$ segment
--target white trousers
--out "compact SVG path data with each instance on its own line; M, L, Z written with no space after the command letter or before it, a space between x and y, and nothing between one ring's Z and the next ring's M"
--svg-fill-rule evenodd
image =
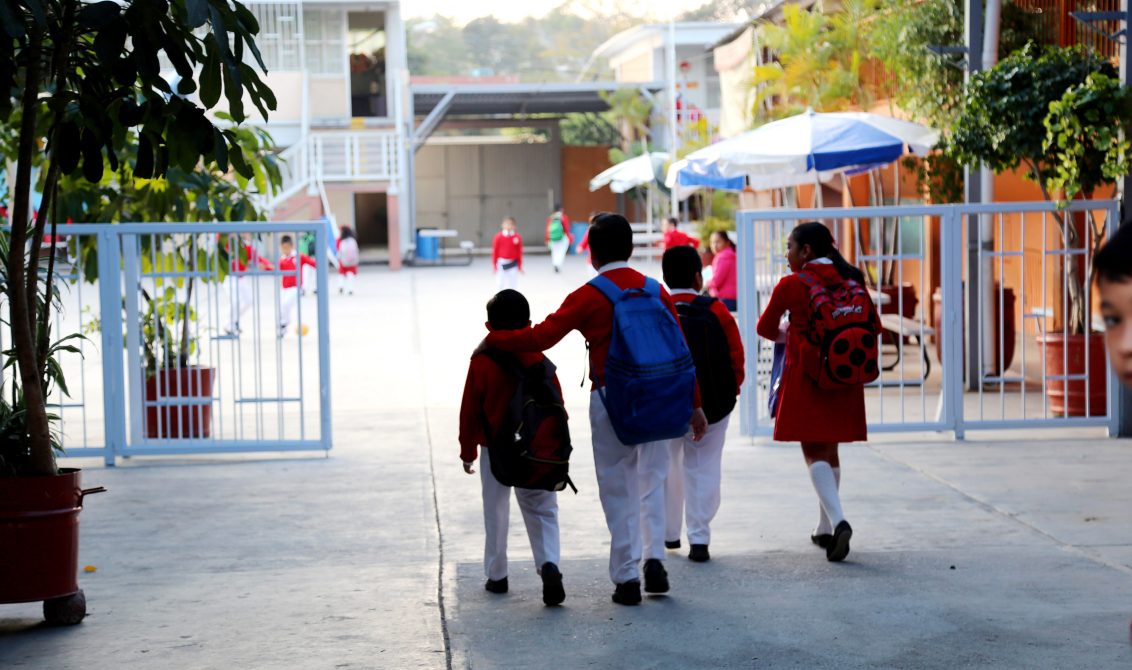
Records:
M317 269L309 265L302 265L301 273L302 279L303 291L304 295L311 287L317 288Z
M355 281L357 276L356 273L338 274L338 276L338 282L339 292L346 291L350 293L353 293Z
M480 464L485 532L484 566L486 578L493 580L500 580L508 576L507 546L511 488L500 484L491 473L489 453L484 447L480 452ZM557 498L556 492L515 488L514 492L525 523L537 571L546 561L558 565L560 561L560 547Z
M297 287L281 288L279 298L280 302L279 323L281 329L285 329L291 324L291 320L299 297L299 291Z
M721 459L725 436L731 415L709 426L707 432L699 443L694 442L689 435L669 441L668 448L670 460L666 482L666 540L673 541L680 539L682 518L686 518L689 544L710 544L710 524L720 507Z
M552 262L553 266L560 268L563 266L565 258L570 248L570 241L568 237L563 237L561 240L549 242L549 247L551 254Z
M639 565L642 559L664 559L665 504L664 484L668 463L667 441L655 442L632 446L621 443L614 431L608 414L598 392L591 392L589 409L595 465L600 499L611 537L609 570L611 579L615 584L640 579Z
M497 291L501 291L505 289L517 289L518 285L519 270L518 265L505 270L502 266L506 261L501 260L497 262L496 275Z
M240 318L253 306L254 298L254 278L247 276L228 275L226 291L230 299L230 320L226 330L233 332L240 330Z

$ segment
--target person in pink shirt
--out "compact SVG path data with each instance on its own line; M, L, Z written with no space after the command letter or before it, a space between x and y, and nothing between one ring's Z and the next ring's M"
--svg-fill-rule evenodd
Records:
M715 231L712 235L710 241L714 257L712 264L712 276L707 288L710 295L717 298L727 306L730 311L736 311L737 305L737 274L735 245L725 231Z

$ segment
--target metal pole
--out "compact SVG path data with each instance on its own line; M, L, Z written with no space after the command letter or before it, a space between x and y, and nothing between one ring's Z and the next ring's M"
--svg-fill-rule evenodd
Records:
M980 361L973 351L980 337L979 319L980 313L979 307L981 295L978 283L978 271L980 259L980 225L978 216L968 215L966 223L967 231L967 263L968 271L966 290L966 338L968 354L966 358L967 389L977 390L981 373ZM964 0L967 68L965 79L969 81L972 74L982 69L982 0ZM964 169L965 201L970 204L981 203L981 193L979 171L969 167Z
M983 352L994 352L997 334L995 314L994 259L990 254L994 247L994 214L984 214L979 217L979 240L981 253L977 284L980 295L981 312L979 316ZM999 43L1001 0L986 0L981 70L993 68L997 61ZM990 203L994 201L994 172L984 165L979 173L981 202ZM986 361L976 360L981 376L996 373L995 367L988 356ZM972 342L972 353L977 350ZM973 268L968 274L974 274ZM1000 281L1005 281L1005 277L1001 277Z
M666 62L669 105L669 144L668 149L671 160L677 160L677 146L678 142L676 100L676 50L675 45L676 33L674 20L669 20L666 44ZM670 195L670 212L672 217L679 217L679 202L674 190Z
M1121 0L1121 10L1124 15L1124 30L1123 41L1120 46L1120 69L1121 81L1125 86L1132 85L1132 34L1132 4L1127 0ZM1117 435L1121 437L1132 437L1132 391L1119 383L1112 383L1113 391L1116 395L1116 413L1115 422ZM1109 224L1132 225L1128 222L1132 217L1132 176L1127 175L1121 180L1120 211L1120 221Z

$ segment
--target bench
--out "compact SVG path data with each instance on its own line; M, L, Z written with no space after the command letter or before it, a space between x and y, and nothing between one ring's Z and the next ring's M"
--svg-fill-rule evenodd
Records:
M896 337L896 359L891 365L881 366L884 371L892 371L900 364L905 338L913 338L920 349L920 353L924 363L923 380L930 374L930 361L925 343L924 338L935 334L934 329L915 320L907 318L899 314L889 313L880 315L880 320L884 331L893 333Z

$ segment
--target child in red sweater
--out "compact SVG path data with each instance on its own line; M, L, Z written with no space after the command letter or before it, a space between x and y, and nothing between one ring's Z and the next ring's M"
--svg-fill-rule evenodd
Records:
M663 277L681 316L682 324L696 366L705 412L710 423L702 440L697 444L688 436L676 438L669 443L669 468L666 484L666 548L679 549L682 519L686 516L691 561L702 562L709 560L710 524L720 507L721 469L722 450L731 412L744 377L744 350L738 327L729 310L720 300L703 295L702 261L694 246L680 245L667 250L662 257Z
M492 268L496 275L497 285L497 290L516 289L518 284L518 274L522 272L523 254L522 238L516 233L516 220L509 216L503 219L500 232L496 234L493 240L492 255Z
M299 298L299 291L303 284L304 271L306 267L316 268L316 261L308 255L295 252L293 240L290 235L283 235L280 240L280 247L281 257L278 263L278 270L282 273L281 282L279 325L277 336L282 339L290 325L293 313ZM305 335L308 329L307 325L300 324L297 331L301 335Z
M461 405L459 438L463 468L467 474L474 474L473 464L477 456L477 446L482 446L480 469L485 529L485 590L499 594L508 592L508 567L506 554L511 488L500 483L491 473L487 431L495 432L507 413L507 406L516 392L517 380L485 354L472 357ZM565 598L559 567L560 548L556 492L515 488L514 492L525 522L536 566L543 583L543 600L546 605L559 605ZM487 329L492 332L520 332L530 330L530 312L527 300L517 291L505 289L487 303ZM521 353L516 356L524 366L534 365L544 358L541 353Z
M590 377L593 383L590 399L590 422L599 494L611 536L609 575L616 586L612 601L624 605L638 605L641 601L641 575L643 571L646 593L666 593L669 587L664 561L665 504L664 485L668 463L667 440L634 445L623 444L618 438L598 389L604 388L605 370L613 329L613 306L601 290L588 283L569 295L557 311L531 329L511 331L493 330L476 351L492 348L515 352L536 352L548 350L574 329L582 333L589 345ZM592 266L622 289L644 287L646 277L627 265L633 249L632 230L627 220L618 214L602 213L594 217L588 236ZM697 393L691 423L696 441L704 434L707 424ZM667 292L662 292L662 300L677 319L675 306Z

